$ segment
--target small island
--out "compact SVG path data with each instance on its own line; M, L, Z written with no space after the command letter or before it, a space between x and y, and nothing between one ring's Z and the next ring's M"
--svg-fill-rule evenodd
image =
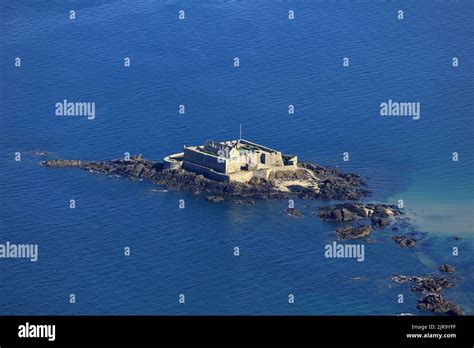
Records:
M166 156L162 162L144 159L140 156L96 162L83 162L78 160L55 159L42 161L43 165L49 167L75 167L94 172L148 180L167 188L192 192L197 194L204 193L215 196L238 196L248 198L287 198L293 196L305 199L359 200L369 195L364 179L357 174L345 173L310 162L298 162L297 156L283 154L279 151L245 140L244 139L220 142L208 141L199 146L184 146L184 152Z

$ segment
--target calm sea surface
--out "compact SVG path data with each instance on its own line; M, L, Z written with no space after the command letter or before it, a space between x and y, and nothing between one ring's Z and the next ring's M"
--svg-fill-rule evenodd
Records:
M54 1L42 2L2 0L0 35L0 242L39 244L39 261L0 259L0 314L381 314L416 313L417 295L389 281L392 274L436 274L440 263L449 263L457 267L457 286L445 292L446 297L463 307L469 315L474 313L474 227L474 125L473 116L474 46L473 1L404 1L398 2L356 1ZM157 161L187 145L201 144L207 139L224 140L238 137L240 123L246 138L316 162L367 175L373 201L395 203L401 198L421 239L416 249L401 249L390 239L394 232L373 232L373 243L365 243L365 261L324 258L324 246L334 240L333 225L317 220L312 213L321 202L295 201L304 216L300 220L285 216L286 201L259 201L253 206L206 202L205 198L180 192L152 192L152 184L88 173L77 169L43 169L36 151L48 151L51 157L99 160L120 157L128 151ZM55 103L63 100L96 102L96 119L55 117ZM421 119L379 117L379 104L389 100L421 103ZM178 21L178 9L186 10L186 20ZM123 57L131 57L131 68L123 68ZM342 57L350 57L350 68L342 68ZM403 22L395 16L401 7L406 13ZM288 9L294 9L297 19L288 21ZM21 57L22 68L14 68L14 57ZM451 256L452 246L460 247L459 257ZM350 152L350 162L342 162L342 152ZM179 104L186 105L186 115L178 115ZM186 304L178 304L179 293L186 294ZM397 304L398 293L405 293L405 303ZM240 57L240 68L233 68L233 57ZM288 115L288 104L295 104L295 115ZM288 293L295 293L295 304L288 304ZM122 256L125 246L131 247L131 257ZM76 20L69 20L68 11L76 9ZM69 199L76 199L76 209L68 209ZM452 68L452 57L459 57L459 67ZM177 209L180 198L186 201L186 209ZM70 293L76 294L76 304L69 304ZM22 153L21 163L13 160L17 151ZM240 247L241 256L233 256L233 247ZM458 152L460 161L452 162L452 152ZM450 239L455 234L463 238L457 242Z

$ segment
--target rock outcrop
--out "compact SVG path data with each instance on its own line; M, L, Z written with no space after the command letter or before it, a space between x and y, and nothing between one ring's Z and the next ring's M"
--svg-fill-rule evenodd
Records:
M452 266L448 264L444 264L439 267L439 271L445 273L453 273L455 272L455 268Z
M395 205L364 203L343 203L335 205L319 208L315 215L324 220L334 222L346 222L359 221L359 225L354 227L350 225L343 226L336 228L336 234L339 239L350 239L363 238L369 235L375 228L384 228L390 225L391 221L395 219L403 213Z
M454 315L458 316L466 314L460 307L445 299L441 294L432 293L425 296L418 301L417 308L421 310L431 311L431 312L448 314L449 315Z
M412 291L416 291L424 293L439 293L444 289L453 287L454 283L450 280L446 278L440 278L432 276L412 276L398 275L392 277L392 280L398 283L402 283L411 282L415 284L412 288Z
M383 228L387 227L390 223L388 219L376 216L372 216L371 219L371 223L374 228Z
M380 227L378 226L385 227L388 223L388 218L396 217L402 214L401 210L394 205L354 203L345 203L341 204L338 204L334 206L324 207L319 209L318 214L321 219L332 221L349 221L361 218L371 218L373 226Z
M211 180L193 172L182 169L165 169L163 163L157 163L137 156L128 160L120 159L97 162L83 162L76 160L65 160L57 159L42 161L43 165L49 167L76 167L93 172L123 176L131 178L138 178L152 181L169 189L184 190L198 194L205 193L210 195L235 196L266 199L271 198L285 198L299 196L303 198L320 199L332 198L337 199L360 199L370 193L364 187L366 183L357 174L344 174L339 171L327 168L314 164L300 163L301 170L295 172L295 176L310 176L316 181L323 183L324 189L314 189L309 188L303 192L282 191L269 180L254 178L247 183L233 182L220 182ZM274 174L278 176L283 174Z
M316 163L303 162L298 164L299 167L309 170L319 181L319 193L304 192L299 196L302 198L314 198L315 195L322 199L349 200L357 200L367 196L371 193L364 188L366 185L365 180L359 175L351 173L343 173L336 169L324 167Z
M302 215L300 211L296 208L287 208L286 211L289 216L296 217L301 217Z
M237 205L252 205L256 203L256 201L251 199L236 199L231 202Z
M82 164L80 160L63 160L57 159L59 160L51 160L43 161L42 164L43 166L50 167L64 168L67 167L81 167Z
M454 285L453 281L446 278L441 278L430 276L410 276L398 275L392 277L392 280L397 283L403 283L410 282L414 283L411 291L423 293L423 295L418 302L417 308L421 310L425 310L437 313L443 313L451 315L464 315L464 311L458 306L447 300L442 296L441 292L445 289L453 287Z
M213 202L220 202L224 200L224 197L220 196L208 196L207 195L206 200Z
M413 238L405 236L395 236L397 237L392 237L393 240L402 247L412 247L416 246L416 240Z
M372 227L369 225L363 225L355 227L347 226L340 227L336 229L336 232L338 239L342 239L344 240L351 239L355 239L367 237L372 231Z
M319 211L319 217L325 220L338 222L349 221L355 220L358 216L347 209L343 207L339 208L334 208L328 207L330 208L321 208Z

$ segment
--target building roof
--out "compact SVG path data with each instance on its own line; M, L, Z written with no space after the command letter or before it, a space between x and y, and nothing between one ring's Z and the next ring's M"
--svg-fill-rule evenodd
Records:
M252 151L278 152L279 151L242 139L237 140L231 140L227 141L217 142L211 140L207 140L202 146L198 147L199 149L209 153L218 154L220 150L225 150L229 151L234 148L247 150Z

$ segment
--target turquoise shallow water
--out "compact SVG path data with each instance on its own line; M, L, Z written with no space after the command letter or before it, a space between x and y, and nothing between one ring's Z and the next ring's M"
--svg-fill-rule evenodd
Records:
M474 205L473 69L472 17L474 8L469 0L447 4L425 1L396 3L382 2L323 1L295 3L262 0L177 3L173 1L50 1L47 6L23 1L4 1L1 15L0 62L0 112L2 128L0 163L0 242L39 243L41 261L0 260L0 314L391 314L415 312L416 296L404 287L394 287L389 278L394 273L434 274L439 264L449 262L458 269L458 285L445 295L473 314L473 215ZM203 197L177 192L150 192L151 184L71 170L52 170L41 167L34 151L50 151L53 157L91 159L115 158L127 151L157 160L188 145L201 143L207 139L237 138L241 123L246 138L310 160L368 176L374 201L393 203L402 198L416 230L424 235L416 250L399 249L390 239L391 232L377 232L373 237L376 243L366 243L366 261L324 259L324 245L333 241L332 225L313 218L313 212L321 202L295 202L305 216L296 220L285 215L285 201L260 201L254 206L209 203ZM96 102L96 120L55 117L53 104L64 99ZM421 120L379 117L379 104L389 99L421 102ZM405 21L397 21L395 14L401 5L406 11ZM77 19L72 23L66 16L71 7L77 9ZM185 7L187 21L177 21L177 10ZM123 56L131 56L132 66L127 70L122 67ZM296 21L286 20L289 7L296 11ZM351 66L343 70L341 66L343 56L350 57ZM132 257L122 257L124 246L131 246ZM405 304L396 303L399 292L407 294ZM22 57L22 68L12 66L16 55ZM178 304L178 293L186 293L186 305ZM232 68L232 58L241 58L241 68ZM452 56L460 57L460 67L451 67ZM296 303L288 305L287 293L295 293ZM288 104L295 104L296 115L287 115ZM78 203L75 211L67 208L71 197ZM76 294L77 304L68 304L69 293ZM458 258L451 255L453 245L461 248ZM21 163L13 161L16 151L23 153ZM186 115L177 112L180 103L186 104ZM341 161L344 151L350 152L350 162ZM241 256L233 257L233 247L241 247ZM178 200L185 199L186 209L178 209ZM459 162L450 160L454 151L459 152ZM454 243L452 235L463 237Z

